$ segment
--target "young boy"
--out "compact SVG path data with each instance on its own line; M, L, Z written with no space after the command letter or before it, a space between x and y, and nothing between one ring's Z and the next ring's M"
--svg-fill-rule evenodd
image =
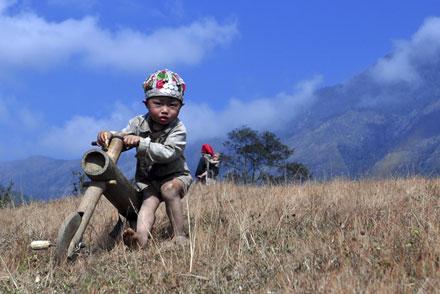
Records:
M165 201L166 211L173 230L173 240L178 243L183 243L187 241L183 228L184 220L181 199L186 193L192 181L190 173L183 154L186 143L186 128L178 118L179 112L183 104L183 99L186 86L183 80L175 73L166 69L155 72L149 76L143 84L145 95L144 103L148 110L147 114L137 116L130 120L128 126L121 131L124 135L124 145L128 147L136 147L137 164L135 178L137 187L142 191L143 201L137 218L136 231L130 228L124 231L123 236L124 243L130 247L145 247L155 220L155 213L161 201ZM102 130L98 135L98 144L105 144L112 137L112 132Z

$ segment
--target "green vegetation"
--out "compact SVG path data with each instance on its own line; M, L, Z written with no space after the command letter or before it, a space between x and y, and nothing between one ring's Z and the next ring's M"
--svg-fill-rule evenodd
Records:
M88 179L84 172L79 170L72 170L72 176L73 180L72 187L72 192L71 190L72 195L78 195L76 196L82 195L85 191L88 185Z
M29 202L29 198L21 193L14 191L14 184L11 180L7 186L0 185L0 208L7 207L13 207L21 205L26 203Z
M302 182L311 178L311 175L307 167L300 163L289 161L289 157L293 154L294 150L283 144L275 134L269 131L259 132L247 127L242 127L228 132L227 139L224 143L226 150L223 156L224 165L227 170L225 174L226 178L237 183L252 184L272 183L273 184L297 182Z

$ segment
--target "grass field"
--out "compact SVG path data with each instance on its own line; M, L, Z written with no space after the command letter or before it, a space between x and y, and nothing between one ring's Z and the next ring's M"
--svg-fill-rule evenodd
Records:
M51 261L53 250L33 251L28 247L32 240L55 240L59 226L67 215L75 210L80 202L80 198L69 198L47 203L33 203L16 209L0 209L0 292L91 292L95 293L114 292L262 292L435 292L440 286L440 180L413 178L401 180L367 181L353 181L337 180L325 183L271 187L246 187L223 184L212 186L194 186L183 200L188 218L187 230L192 243L185 247L169 246L168 220L161 205L152 239L148 248L138 251L130 251L120 243L113 244L107 236L117 218L116 212L106 200L102 199L85 234L86 246L75 261L53 268Z

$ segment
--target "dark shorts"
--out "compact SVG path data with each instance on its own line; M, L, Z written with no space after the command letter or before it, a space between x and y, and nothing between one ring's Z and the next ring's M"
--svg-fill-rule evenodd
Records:
M142 190L142 194L144 198L144 199L150 195L156 195L162 202L163 200L161 196L161 187L166 183L175 179L179 180L182 184L182 189L180 192L180 197L183 198L187 193L192 183L192 179L191 175L182 175L177 177L159 181L154 180L147 183L148 186ZM145 194L147 193L148 195Z

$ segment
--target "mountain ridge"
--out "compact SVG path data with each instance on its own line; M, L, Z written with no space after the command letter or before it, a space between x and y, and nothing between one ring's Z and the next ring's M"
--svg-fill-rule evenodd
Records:
M415 83L401 82L382 82L372 75L371 67L344 83L321 88L316 91L314 100L308 107L294 117L277 133L284 143L295 149L292 159L304 164L309 168L316 179L326 179L342 176L351 178L370 177L389 177L418 175L427 176L438 176L440 172L440 59L416 67L420 79ZM43 156L33 156L27 159L0 163L0 184L13 181L21 187L25 194L41 199L46 199L68 194L71 190L74 180L73 173L80 168L80 160L71 160L53 159ZM133 177L135 165L134 152L130 151L123 154L118 164L127 177ZM199 147L202 141L188 143L185 153L190 167L193 172L200 154ZM221 151L221 137L209 141Z

